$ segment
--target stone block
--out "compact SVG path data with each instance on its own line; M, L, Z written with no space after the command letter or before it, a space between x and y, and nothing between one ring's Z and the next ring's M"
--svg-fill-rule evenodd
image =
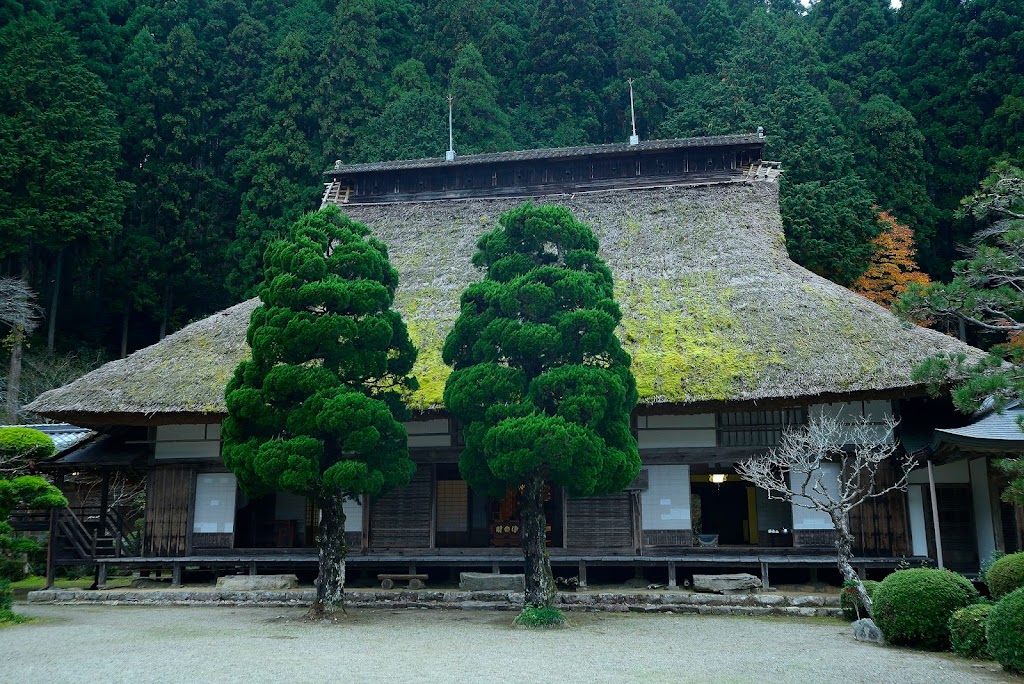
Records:
M824 597L818 596L796 596L798 597L793 597L791 602L793 606L808 607L820 607L825 605Z
M762 586L761 579L746 573L738 573L734 574L710 575L693 575L693 587L695 591L719 593L723 594L731 592L749 592L753 590L759 590Z
M863 618L852 623L852 627L855 639L859 641L875 643L883 646L885 642L882 632L871 618Z
M292 589L298 587L298 578L292 574L283 574L279 575L240 575L219 577L215 586L219 589L229 591L261 591L287 589Z
M508 574L461 572L460 577L460 588L466 591L514 591L521 592L525 591L525 574Z

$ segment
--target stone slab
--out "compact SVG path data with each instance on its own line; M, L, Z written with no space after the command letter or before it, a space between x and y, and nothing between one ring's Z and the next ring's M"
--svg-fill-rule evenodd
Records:
M753 590L759 590L762 586L761 579L746 573L737 573L733 574L709 575L693 575L693 587L694 591L725 594L749 592Z
M218 578L216 585L218 589L229 591L265 591L287 589L293 589L298 587L298 580L295 574L280 574L278 575L241 575L225 576Z
M460 588L465 591L525 591L525 574L507 574L463 572L460 575Z

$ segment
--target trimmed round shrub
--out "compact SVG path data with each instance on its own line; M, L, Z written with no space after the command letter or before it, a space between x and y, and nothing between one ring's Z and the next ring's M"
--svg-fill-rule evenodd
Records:
M1024 586L1024 551L1004 556L993 563L986 573L986 578L991 596L997 601L1017 589Z
M988 654L986 632L986 626L989 615L994 607L992 603L982 603L969 606L956 611L951 617L949 623L950 638L953 651L962 656L972 658L985 658Z
M986 626L989 653L1007 670L1024 674L1024 586L1008 594L993 607Z
M32 461L48 457L55 453L55 446L53 440L46 434L36 429L23 427L5 427L0 429L0 460L13 460Z
M844 618L851 622L858 619L858 614L862 619L869 616L863 605L855 582L849 581L845 581L840 596L840 606L843 612ZM880 582L869 580L864 580L863 582L866 592L870 598L874 599L874 593Z
M885 578L875 591L873 598L875 621L889 643L896 645L907 645L933 650L946 650L950 648L949 621L954 612L979 601L979 594L970 581L961 575L945 570L921 568L897 571Z

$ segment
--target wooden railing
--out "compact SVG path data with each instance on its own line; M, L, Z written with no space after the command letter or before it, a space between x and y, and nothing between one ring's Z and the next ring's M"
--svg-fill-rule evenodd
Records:
M54 546L60 555L84 561L96 558L131 557L141 555L141 534L132 526L119 509L111 508L104 511L98 506L79 506L74 508L68 507L54 511L18 510L11 514L9 521L16 531L51 531L51 516L55 516L53 529L55 533Z

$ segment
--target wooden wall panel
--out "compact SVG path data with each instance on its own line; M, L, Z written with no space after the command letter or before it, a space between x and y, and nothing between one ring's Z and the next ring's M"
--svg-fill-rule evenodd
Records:
M869 499L851 511L850 516L851 531L854 536L854 551L855 555L895 557L911 555L906 492L894 491L880 497ZM877 487L883 488L892 484L896 474L892 464L887 462L877 475Z
M164 556L187 555L190 550L191 531L190 527L195 477L194 469L189 466L184 467L158 467L151 470L147 479L147 494L145 523L144 556Z
M603 496L566 499L566 547L572 549L624 549L633 547L634 543L633 507L630 494L626 492L622 492Z
M369 543L371 549L402 548L429 548L431 544L431 536L433 501L433 473L431 465L419 464L409 487L394 490L372 501L370 518Z

